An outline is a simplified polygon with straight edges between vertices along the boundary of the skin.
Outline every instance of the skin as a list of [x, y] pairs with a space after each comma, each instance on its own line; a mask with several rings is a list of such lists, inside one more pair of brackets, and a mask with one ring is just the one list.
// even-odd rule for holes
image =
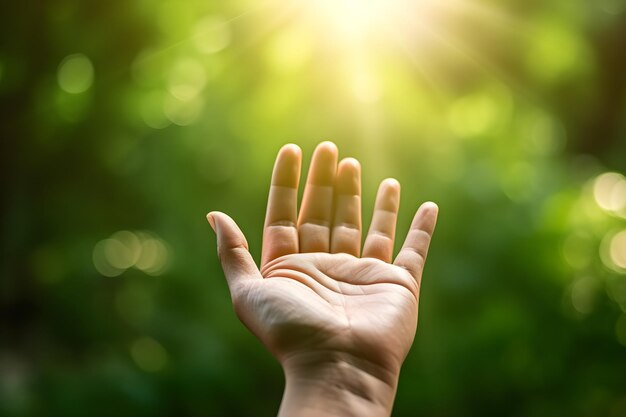
[[390, 416], [393, 405], [400, 369], [415, 337], [421, 276], [439, 209], [434, 203], [424, 203], [417, 211], [401, 251], [392, 259], [401, 185], [394, 179], [386, 179], [380, 185], [370, 228], [361, 252], [361, 169], [358, 161], [349, 157], [338, 162], [338, 150], [332, 142], [322, 142], [314, 151], [299, 213], [297, 199], [302, 157], [300, 148], [293, 144], [285, 145], [279, 152], [274, 166], [264, 229], [261, 265], [259, 269], [249, 252], [245, 237], [233, 220], [224, 213], [212, 212], [206, 216], [217, 235], [219, 255], [238, 317], [281, 363], [286, 377], [286, 386], [278, 416]]

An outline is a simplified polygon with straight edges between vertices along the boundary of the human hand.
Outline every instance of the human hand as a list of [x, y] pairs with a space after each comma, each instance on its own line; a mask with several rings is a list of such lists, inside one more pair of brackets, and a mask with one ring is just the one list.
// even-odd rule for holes
[[283, 415], [388, 415], [391, 411], [400, 369], [415, 336], [421, 276], [438, 211], [436, 204], [426, 202], [417, 211], [402, 249], [392, 264], [392, 255], [400, 193], [399, 183], [391, 178], [382, 182], [377, 194], [372, 222], [361, 255], [361, 190], [360, 165], [355, 159], [347, 158], [338, 163], [338, 151], [334, 144], [324, 141], [316, 148], [311, 163], [299, 215], [297, 211], [297, 197], [301, 163], [301, 151], [296, 145], [286, 145], [279, 152], [274, 167], [264, 229], [261, 268], [257, 267], [249, 252], [245, 237], [232, 219], [223, 213], [211, 212], [207, 217], [217, 234], [219, 254], [237, 315], [281, 363], [286, 374], [287, 386], [281, 409]]

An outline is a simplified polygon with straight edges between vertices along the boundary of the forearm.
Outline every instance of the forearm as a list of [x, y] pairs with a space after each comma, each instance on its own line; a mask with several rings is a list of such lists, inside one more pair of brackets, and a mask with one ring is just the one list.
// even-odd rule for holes
[[383, 369], [376, 365], [348, 354], [332, 353], [310, 353], [282, 361], [286, 379], [285, 390], [278, 417], [310, 417], [333, 416], [385, 417], [390, 416], [396, 391], [398, 376], [398, 370]]

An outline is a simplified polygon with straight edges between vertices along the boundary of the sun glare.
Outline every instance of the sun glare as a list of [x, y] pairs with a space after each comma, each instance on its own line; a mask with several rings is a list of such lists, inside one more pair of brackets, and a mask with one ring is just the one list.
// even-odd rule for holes
[[[386, 71], [393, 67], [401, 72], [407, 69], [418, 75], [423, 86], [436, 95], [441, 96], [448, 86], [447, 80], [456, 66], [470, 67], [500, 82], [505, 78], [497, 65], [490, 61], [476, 45], [477, 40], [463, 34], [469, 24], [479, 25], [483, 30], [506, 38], [512, 32], [520, 32], [511, 16], [494, 5], [487, 5], [475, 0], [298, 0], [294, 3], [296, 15], [292, 23], [313, 33], [317, 44], [324, 50], [336, 52], [333, 62], [334, 68], [349, 67], [350, 77], [369, 72], [364, 79], [375, 80], [385, 77], [376, 73], [383, 65]], [[361, 102], [375, 101], [378, 94], [360, 94], [355, 97]], [[361, 79], [355, 88], [360, 89]]]
[[332, 70], [342, 82], [340, 87], [357, 102], [366, 105], [377, 102], [381, 95], [382, 82], [381, 63], [394, 54], [404, 58], [405, 62], [412, 66], [420, 66], [420, 59], [416, 57], [414, 40], [420, 37], [422, 25], [433, 23], [423, 21], [434, 8], [435, 2], [430, 0], [300, 0], [295, 3], [293, 24], [313, 34], [316, 44], [332, 56]]
[[303, 12], [329, 31], [328, 35], [333, 36], [338, 41], [362, 40], [370, 36], [387, 36], [395, 30], [404, 25], [419, 13], [419, 9], [424, 7], [430, 1], [424, 0], [420, 1], [414, 0], [317, 0], [303, 2]]
[[320, 18], [327, 20], [333, 25], [335, 30], [347, 36], [360, 36], [372, 31], [380, 29], [381, 26], [385, 24], [385, 16], [389, 11], [390, 8], [397, 6], [394, 1], [372, 0], [341, 0], [337, 1], [329, 0], [318, 0], [309, 3]]

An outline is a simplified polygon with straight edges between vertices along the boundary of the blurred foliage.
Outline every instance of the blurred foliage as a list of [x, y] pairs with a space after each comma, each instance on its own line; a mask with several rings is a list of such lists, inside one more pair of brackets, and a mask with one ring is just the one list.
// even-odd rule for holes
[[226, 211], [240, 223], [258, 260], [265, 201], [273, 158], [281, 143], [297, 142], [309, 156], [317, 141], [332, 139], [344, 156], [356, 156], [364, 165], [364, 218], [368, 220], [376, 185], [388, 175], [404, 184], [399, 230], [405, 230], [418, 203], [429, 198], [441, 204], [441, 215], [423, 285], [418, 336], [402, 373], [394, 416], [626, 416], [626, 169], [626, 3], [620, 0], [501, 0], [340, 0], [277, 0], [213, 2], [190, 0], [80, 2], [53, 0], [45, 2], [3, 2], [0, 6], [0, 159], [2, 199], [0, 289], [0, 414], [10, 416], [155, 416], [164, 415], [268, 416], [276, 414], [284, 385], [280, 367], [236, 319], [215, 253], [214, 237], [203, 216], [209, 209]]

